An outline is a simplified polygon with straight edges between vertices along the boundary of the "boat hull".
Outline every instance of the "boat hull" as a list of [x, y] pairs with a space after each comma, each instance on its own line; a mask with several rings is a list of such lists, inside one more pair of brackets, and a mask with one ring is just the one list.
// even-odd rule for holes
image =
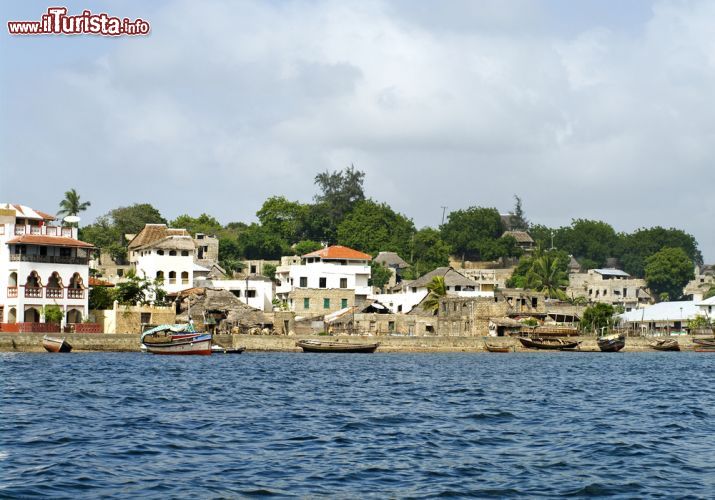
[[202, 335], [196, 335], [192, 337], [176, 339], [170, 342], [158, 343], [152, 343], [146, 342], [143, 344], [148, 352], [153, 354], [168, 355], [210, 355], [212, 352], [212, 337], [209, 333]]
[[211, 349], [214, 354], [239, 354], [243, 353], [247, 348], [243, 346], [236, 348], [225, 348], [221, 346], [217, 345], [212, 345]]
[[71, 352], [72, 346], [64, 339], [60, 339], [52, 337], [45, 336], [42, 343], [43, 347], [49, 352], [56, 353], [66, 353]]
[[560, 339], [531, 339], [524, 337], [519, 337], [519, 340], [524, 347], [535, 349], [548, 350], [574, 349], [581, 343], [577, 341], [564, 341]]
[[679, 344], [676, 340], [661, 340], [663, 341], [658, 341], [649, 345], [655, 350], [662, 351], [681, 351]]
[[512, 347], [510, 346], [500, 346], [485, 344], [485, 348], [490, 352], [499, 353], [508, 353], [512, 351]]
[[615, 337], [609, 337], [605, 338], [597, 339], [597, 344], [601, 352], [617, 352], [624, 348], [625, 344], [625, 337], [622, 335]]
[[306, 342], [300, 341], [295, 344], [302, 348], [303, 352], [320, 353], [373, 353], [378, 347], [380, 343], [368, 344], [354, 344], [331, 342]]

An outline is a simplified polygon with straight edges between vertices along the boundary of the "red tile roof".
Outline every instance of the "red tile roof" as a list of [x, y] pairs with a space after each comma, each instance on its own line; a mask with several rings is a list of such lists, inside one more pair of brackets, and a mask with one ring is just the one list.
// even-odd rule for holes
[[341, 245], [335, 245], [303, 255], [303, 258], [314, 257], [319, 257], [323, 259], [330, 259], [334, 260], [338, 259], [355, 260], [371, 260], [372, 258], [370, 255]]
[[9, 244], [25, 244], [45, 246], [57, 246], [83, 248], [94, 248], [93, 245], [82, 241], [71, 238], [55, 236], [35, 235], [22, 235], [6, 242]]
[[89, 279], [89, 286], [92, 287], [113, 287], [116, 285], [112, 283], [104, 280], [103, 280], [90, 276]]

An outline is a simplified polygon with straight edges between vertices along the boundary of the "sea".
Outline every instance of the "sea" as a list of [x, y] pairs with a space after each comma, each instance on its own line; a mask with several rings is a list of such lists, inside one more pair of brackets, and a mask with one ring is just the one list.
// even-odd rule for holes
[[138, 353], [0, 353], [0, 498], [246, 498], [250, 497], [323, 498], [543, 498], [568, 497], [649, 498], [715, 498], [715, 354], [687, 352], [617, 353], [582, 353], [326, 354], [249, 352], [239, 355], [165, 357]]

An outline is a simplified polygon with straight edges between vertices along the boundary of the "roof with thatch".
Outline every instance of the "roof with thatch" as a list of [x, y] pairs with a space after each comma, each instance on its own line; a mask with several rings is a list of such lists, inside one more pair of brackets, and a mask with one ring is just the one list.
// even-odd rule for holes
[[528, 233], [524, 231], [505, 231], [502, 235], [502, 237], [510, 236], [514, 238], [518, 243], [529, 243], [533, 245], [534, 241]]
[[424, 288], [431, 282], [434, 277], [439, 276], [444, 277], [446, 286], [475, 286], [475, 282], [450, 267], [440, 267], [415, 280], [405, 284], [406, 287], [413, 288]]
[[400, 269], [405, 269], [411, 266], [405, 261], [395, 252], [379, 252], [374, 261], [385, 266]]
[[146, 247], [172, 236], [177, 236], [188, 237], [192, 242], [192, 250], [193, 248], [193, 241], [189, 232], [185, 229], [178, 229], [168, 228], [166, 224], [146, 224], [144, 228], [136, 235], [131, 240], [128, 245], [128, 248], [132, 250], [142, 247]]
[[[240, 301], [234, 294], [227, 290], [205, 288], [203, 295], [195, 294], [190, 296], [186, 299], [190, 305], [191, 317], [197, 325], [203, 323], [206, 314], [210, 312], [221, 312], [227, 315], [225, 321], [229, 325], [244, 328], [262, 327], [273, 324], [272, 317]], [[177, 316], [177, 322], [189, 322], [188, 308]]]

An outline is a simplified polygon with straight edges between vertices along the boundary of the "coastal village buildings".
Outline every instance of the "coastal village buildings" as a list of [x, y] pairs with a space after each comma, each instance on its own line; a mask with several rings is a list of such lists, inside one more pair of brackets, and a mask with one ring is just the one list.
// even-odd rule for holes
[[649, 306], [652, 301], [645, 280], [632, 277], [624, 271], [612, 268], [592, 269], [585, 273], [569, 273], [569, 285], [566, 291], [567, 296], [574, 298], [579, 297], [584, 297], [590, 302], [597, 302], [623, 306], [626, 311]]
[[196, 287], [207, 288], [230, 291], [236, 297], [244, 303], [254, 308], [264, 312], [271, 312], [273, 308], [274, 289], [272, 279], [259, 275], [246, 275], [241, 279], [196, 279], [195, 282]]
[[314, 315], [325, 314], [356, 305], [365, 301], [371, 292], [371, 288], [368, 284], [371, 275], [370, 262], [372, 256], [347, 247], [335, 245], [301, 256], [299, 264], [293, 263], [295, 259], [289, 259], [276, 269], [276, 296], [288, 310], [303, 315]]
[[674, 331], [682, 331], [686, 328], [688, 320], [693, 320], [702, 313], [695, 301], [680, 301], [678, 302], [660, 302], [649, 307], [631, 311], [621, 314], [619, 317], [623, 325], [633, 331], [642, 335], [669, 334]]
[[169, 228], [164, 224], [148, 224], [128, 243], [129, 261], [135, 268], [138, 275], [163, 281], [162, 288], [168, 293], [174, 293], [194, 286], [194, 256], [195, 246], [191, 235], [184, 229], [175, 229]]
[[510, 236], [516, 240], [517, 245], [520, 249], [526, 253], [532, 252], [535, 247], [535, 243], [531, 236], [525, 231], [505, 231], [502, 235], [502, 237]]
[[[13, 324], [20, 323], [30, 323], [35, 324], [44, 322], [44, 307], [55, 305], [62, 309], [64, 325], [81, 323], [88, 314], [89, 255], [94, 246], [78, 240], [77, 228], [57, 225], [55, 217], [22, 205], [4, 204], [0, 206], [0, 297], [0, 322]], [[33, 331], [42, 331], [38, 325]]]
[[391, 288], [393, 287], [402, 280], [402, 272], [411, 266], [395, 252], [379, 252], [373, 261], [385, 267], [391, 271], [391, 278], [385, 286], [387, 288]]
[[705, 294], [713, 287], [715, 287], [715, 266], [696, 266], [695, 273], [695, 278], [687, 284], [684, 290], [684, 295], [691, 295], [694, 301], [702, 300]]

